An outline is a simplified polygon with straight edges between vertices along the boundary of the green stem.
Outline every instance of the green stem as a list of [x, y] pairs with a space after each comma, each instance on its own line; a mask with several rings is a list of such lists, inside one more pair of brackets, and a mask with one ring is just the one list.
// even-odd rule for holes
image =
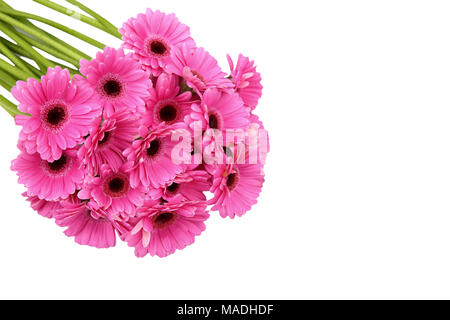
[[[26, 61], [22, 59], [21, 59], [24, 64], [31, 70], [32, 70], [35, 75], [37, 79], [41, 79], [40, 78], [44, 73], [44, 71], [37, 68], [32, 65]], [[49, 61], [53, 63], [51, 60]]]
[[35, 75], [31, 75], [11, 65], [4, 61], [5, 60], [0, 59], [0, 69], [1, 69], [6, 72], [13, 76], [15, 79], [20, 80], [26, 81], [27, 79], [35, 77], [33, 76]]
[[97, 13], [79, 2], [75, 0], [66, 0], [66, 2], [68, 2], [76, 6], [85, 12], [90, 15], [98, 21], [105, 27], [113, 33], [110, 33], [120, 39], [122, 38], [121, 34], [118, 32], [118, 28], [114, 26], [114, 25]]
[[16, 83], [16, 80], [8, 74], [2, 70], [0, 70], [0, 79], [2, 82], [4, 84], [8, 86], [6, 88], [3, 84], [3, 87], [4, 87], [9, 91], [11, 91], [12, 87], [14, 87]]
[[12, 116], [14, 117], [17, 115], [28, 115], [23, 113], [18, 110], [17, 106], [7, 99], [2, 95], [0, 95], [0, 106]]
[[4, 88], [8, 91], [11, 91], [12, 87], [12, 86], [1, 78], [0, 79], [0, 86]]
[[[91, 57], [90, 57], [74, 47], [60, 39], [51, 34], [44, 30], [36, 26], [32, 23], [26, 19], [22, 18], [18, 18], [15, 20], [17, 20], [29, 27], [35, 29], [39, 32], [45, 35], [54, 41], [59, 43], [60, 45], [65, 47], [70, 50], [71, 50], [86, 59], [91, 59]], [[1, 6], [8, 9], [15, 10], [10, 6], [5, 2], [6, 1], [0, 0], [0, 6]], [[78, 59], [74, 59], [78, 62], [80, 60]]]
[[53, 21], [36, 15], [20, 11], [2, 8], [0, 8], [0, 12], [13, 16], [25, 18], [32, 20], [38, 21], [51, 26], [73, 36], [86, 42], [98, 48], [103, 50], [106, 45], [75, 30]]
[[29, 53], [23, 49], [19, 46], [12, 42], [0, 36], [0, 41], [5, 45], [11, 50], [15, 53], [21, 56], [32, 59], [31, 55], [27, 54]]
[[28, 68], [28, 67], [21, 58], [16, 55], [4, 44], [0, 40], [0, 51], [13, 63], [19, 68], [20, 68], [24, 71], [32, 74], [33, 73], [36, 75], [32, 70]]
[[[15, 114], [13, 110], [9, 108], [9, 104], [6, 104], [1, 101], [1, 97], [0, 99], [0, 106], [10, 115], [14, 118], [16, 114]], [[4, 82], [3, 84], [0, 80], [0, 84], [2, 87], [6, 88], [8, 87], [5, 87]]]
[[[0, 35], [0, 41], [16, 54], [26, 58], [32, 59], [32, 57], [24, 50], [20, 47], [4, 38], [3, 39]], [[68, 69], [71, 73], [72, 75], [76, 74], [80, 74], [79, 71], [59, 62], [52, 60], [50, 60], [54, 66], [58, 65], [64, 69]], [[39, 72], [40, 71], [29, 64], [25, 61], [24, 62], [30, 67]], [[41, 71], [39, 77], [43, 75]]]
[[[0, 20], [1, 20], [17, 28], [21, 29], [26, 32], [40, 40], [46, 42], [53, 47], [74, 59], [79, 60], [86, 58], [86, 56], [82, 56], [75, 52], [62, 45], [48, 36], [25, 24], [19, 21], [0, 12]], [[88, 55], [87, 59], [91, 58]], [[20, 43], [17, 44], [21, 45]]]
[[48, 0], [33, 0], [33, 1], [38, 3], [51, 9], [73, 18], [80, 21], [90, 25], [94, 27], [112, 35], [114, 35], [111, 31], [104, 26], [98, 21], [92, 18], [75, 11], [58, 4]]
[[[46, 67], [50, 65], [50, 61], [48, 60], [39, 53], [26, 41], [25, 40], [20, 33], [9, 25], [3, 22], [0, 22], [0, 29], [8, 36], [24, 49], [29, 52], [29, 53], [37, 63], [41, 66]], [[4, 14], [0, 12], [0, 17]], [[0, 18], [0, 20], [4, 20]], [[8, 16], [5, 17], [9, 18]]]
[[79, 68], [79, 61], [78, 61], [73, 58], [61, 53], [60, 51], [54, 49], [43, 42], [40, 41], [28, 36], [24, 39], [28, 42], [33, 46], [43, 51], [44, 51], [57, 58], [63, 60], [72, 64], [76, 67]]

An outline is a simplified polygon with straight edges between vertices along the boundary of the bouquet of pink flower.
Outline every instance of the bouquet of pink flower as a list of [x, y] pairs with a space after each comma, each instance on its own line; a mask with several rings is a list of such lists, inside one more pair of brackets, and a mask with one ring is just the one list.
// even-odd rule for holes
[[[66, 228], [65, 234], [80, 244], [101, 248], [115, 247], [117, 236], [134, 248], [137, 257], [148, 255], [165, 257], [191, 244], [204, 230], [209, 210], [216, 211], [224, 218], [242, 217], [256, 203], [264, 182], [264, 164], [268, 148], [268, 135], [258, 117], [253, 113], [262, 94], [261, 78], [252, 61], [240, 54], [236, 63], [228, 56], [231, 71], [229, 75], [223, 72], [214, 58], [202, 48], [196, 46], [188, 28], [173, 15], [147, 9], [146, 13], [130, 19], [119, 30], [99, 15], [77, 1], [66, 0], [89, 15], [79, 13], [47, 0], [34, 1], [76, 18], [123, 40], [122, 48], [114, 49], [72, 29], [36, 15], [18, 11], [0, 0], [0, 28], [11, 40], [0, 36], [0, 51], [11, 63], [0, 58], [0, 84], [10, 91], [18, 103], [18, 107], [1, 95], [0, 103], [15, 119], [17, 125], [22, 127], [18, 144], [20, 154], [12, 163], [12, 167], [27, 190], [24, 195], [39, 214], [55, 220], [57, 225]], [[93, 59], [74, 47], [32, 23], [33, 19], [55, 27], [101, 49]]]

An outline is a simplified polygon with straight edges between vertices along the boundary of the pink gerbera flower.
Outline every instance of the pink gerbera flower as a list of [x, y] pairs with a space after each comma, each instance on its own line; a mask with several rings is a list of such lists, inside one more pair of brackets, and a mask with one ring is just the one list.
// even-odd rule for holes
[[150, 187], [154, 188], [158, 188], [164, 185], [184, 170], [184, 165], [175, 163], [172, 159], [172, 152], [174, 148], [178, 143], [177, 141], [172, 141], [171, 136], [175, 129], [179, 129], [182, 125], [175, 125], [169, 126], [162, 124], [149, 132], [145, 127], [141, 128], [141, 138], [133, 142], [132, 146], [125, 150], [124, 153], [128, 160], [125, 166], [130, 173], [130, 182], [132, 187], [142, 186], [147, 189]]
[[78, 199], [74, 198], [73, 201], [63, 201], [60, 208], [55, 215], [56, 224], [62, 227], [68, 227], [64, 233], [69, 237], [74, 237], [76, 242], [81, 245], [86, 245], [98, 248], [105, 248], [114, 247], [116, 243], [116, 237], [115, 230], [112, 223], [109, 219], [106, 213], [99, 209], [94, 208], [87, 202], [82, 202]]
[[167, 186], [156, 189], [151, 189], [149, 192], [150, 196], [155, 200], [163, 198], [165, 200], [170, 202], [176, 200], [201, 201], [206, 201], [205, 191], [209, 191], [211, 185], [210, 180], [210, 176], [205, 170], [195, 170], [182, 173], [178, 175], [172, 180], [165, 185]]
[[190, 35], [189, 27], [179, 22], [174, 14], [167, 15], [159, 11], [155, 12], [148, 8], [145, 14], [139, 14], [137, 18], [132, 18], [127, 21], [119, 31], [122, 34], [125, 48], [133, 50], [136, 56], [142, 65], [155, 76], [159, 76], [165, 65], [165, 61], [170, 55], [173, 48], [184, 44], [190, 47], [196, 46]]
[[11, 92], [19, 102], [19, 110], [32, 116], [30, 117], [20, 115], [16, 116], [16, 123], [24, 127], [20, 136], [23, 146], [30, 154], [38, 152], [44, 160], [51, 161], [58, 160], [64, 150], [75, 147], [88, 132], [93, 121], [100, 113], [100, 107], [93, 102], [93, 94], [92, 90], [71, 81], [69, 70], [63, 70], [59, 67], [49, 68], [47, 74], [41, 78], [41, 82], [31, 78], [27, 82], [19, 81]]
[[162, 123], [168, 124], [168, 125], [184, 121], [184, 117], [190, 112], [190, 108], [192, 95], [189, 91], [180, 94], [180, 78], [174, 75], [162, 73], [157, 80], [155, 88], [150, 90], [150, 97], [147, 103], [147, 111], [143, 118], [143, 124], [149, 127], [156, 126]]
[[204, 222], [210, 217], [206, 210], [206, 206], [204, 202], [192, 202], [170, 203], [160, 205], [158, 201], [147, 201], [138, 211], [139, 220], [135, 226], [125, 237], [129, 246], [135, 247], [135, 253], [137, 257], [143, 257], [148, 253], [153, 256], [165, 257], [174, 253], [177, 249], [181, 250], [195, 241], [195, 237], [199, 235], [205, 230], [205, 226]]
[[108, 165], [103, 165], [100, 170], [100, 176], [89, 178], [78, 195], [79, 198], [85, 200], [94, 200], [97, 204], [91, 203], [92, 207], [104, 208], [114, 219], [124, 213], [131, 216], [135, 214], [136, 208], [143, 204], [145, 193], [138, 189], [131, 186], [130, 181], [129, 174], [125, 172], [123, 165], [120, 169], [116, 170], [111, 169]]
[[96, 92], [96, 96], [99, 102], [102, 106], [106, 115], [110, 116], [116, 112], [125, 109], [131, 112], [143, 112], [145, 105], [145, 100], [148, 96], [148, 90], [152, 85], [149, 75], [141, 69], [140, 64], [133, 59], [130, 54], [126, 55], [122, 49], [117, 50], [112, 48], [106, 47], [103, 52], [97, 53], [96, 58], [90, 61], [85, 60], [81, 60], [80, 72], [88, 79], [83, 81]]
[[246, 107], [251, 111], [255, 109], [262, 94], [263, 87], [261, 84], [261, 75], [257, 72], [253, 61], [250, 61], [250, 59], [240, 54], [235, 68], [234, 64], [229, 54], [227, 57], [230, 67], [232, 80], [235, 85], [236, 90], [244, 101]]
[[230, 93], [222, 92], [216, 89], [207, 89], [202, 98], [201, 104], [193, 104], [191, 108], [191, 114], [188, 115], [185, 120], [192, 129], [196, 122], [200, 121], [203, 130], [211, 129], [223, 131], [229, 129], [240, 129], [245, 130], [249, 124], [249, 114], [244, 107], [242, 99], [235, 93]]
[[99, 174], [100, 168], [103, 164], [107, 164], [114, 170], [118, 170], [122, 165], [125, 159], [122, 154], [123, 152], [132, 142], [138, 136], [138, 128], [136, 125], [136, 120], [127, 112], [119, 112], [103, 120], [99, 119], [94, 125], [83, 146], [81, 146], [78, 152], [78, 156], [83, 164], [91, 175], [95, 176]]
[[18, 158], [12, 161], [11, 170], [16, 171], [19, 178], [19, 183], [24, 184], [28, 189], [28, 196], [36, 196], [40, 199], [51, 201], [55, 201], [61, 199], [65, 199], [76, 191], [81, 184], [84, 178], [84, 172], [80, 168], [80, 164], [77, 157], [76, 150], [72, 149], [64, 151], [59, 159], [53, 162], [42, 160], [38, 153], [30, 154], [24, 151], [20, 154]]
[[216, 59], [212, 57], [209, 53], [202, 48], [191, 48], [183, 45], [181, 48], [175, 48], [172, 53], [171, 58], [168, 62], [166, 69], [168, 72], [173, 73], [183, 78], [187, 85], [198, 93], [204, 92], [208, 88], [216, 87], [214, 88], [228, 89], [233, 88], [233, 84], [230, 80], [226, 78], [226, 74], [222, 71], [218, 64]]
[[49, 219], [53, 218], [57, 210], [61, 208], [61, 206], [60, 201], [49, 201], [41, 199], [40, 199], [36, 196], [28, 196], [26, 192], [22, 194], [22, 195], [27, 198], [27, 201], [29, 201], [31, 205], [31, 208], [37, 212], [40, 215], [44, 217]]
[[238, 161], [232, 164], [210, 166], [210, 171], [213, 175], [213, 184], [211, 190], [215, 197], [208, 202], [214, 205], [211, 210], [218, 211], [222, 217], [229, 217], [233, 219], [236, 216], [240, 217], [250, 210], [253, 205], [257, 203], [257, 199], [261, 191], [264, 181], [263, 165], [259, 164], [248, 164], [248, 157], [245, 158], [244, 164], [238, 164]]

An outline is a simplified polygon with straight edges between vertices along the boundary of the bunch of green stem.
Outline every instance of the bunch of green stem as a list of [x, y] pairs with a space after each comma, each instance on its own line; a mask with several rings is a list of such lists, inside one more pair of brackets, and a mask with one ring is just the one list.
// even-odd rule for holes
[[[0, 29], [6, 37], [0, 36], [0, 85], [9, 91], [15, 85], [18, 80], [26, 80], [30, 78], [38, 79], [47, 72], [48, 68], [58, 66], [69, 70], [72, 75], [79, 74], [80, 59], [91, 59], [91, 57], [63, 40], [59, 39], [44, 27], [51, 27], [83, 41], [95, 47], [103, 50], [106, 45], [86, 35], [66, 26], [37, 15], [16, 10], [4, 1], [0, 0]], [[88, 24], [113, 36], [122, 39], [118, 29], [104, 18], [92, 10], [75, 0], [67, 0], [65, 1], [81, 9], [85, 14], [73, 10], [48, 0], [32, 0], [40, 4], [58, 12]], [[21, 114], [16, 105], [0, 94], [0, 106], [13, 116]], [[35, 21], [45, 25], [43, 28], [36, 26]]]

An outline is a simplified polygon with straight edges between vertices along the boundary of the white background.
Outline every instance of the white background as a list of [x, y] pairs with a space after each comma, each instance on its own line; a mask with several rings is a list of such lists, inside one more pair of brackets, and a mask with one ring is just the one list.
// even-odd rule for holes
[[[206, 231], [193, 246], [166, 259], [134, 257], [132, 249], [121, 243], [116, 249], [101, 250], [78, 246], [52, 222], [35, 214], [20, 195], [24, 190], [8, 167], [18, 152], [15, 147], [18, 130], [6, 113], [1, 113], [0, 200], [2, 205], [0, 225], [0, 298], [118, 298], [175, 299], [337, 299], [450, 298], [450, 96], [450, 4], [446, 1], [241, 1], [194, 1], [154, 0], [96, 1], [87, 3], [117, 25], [148, 7], [177, 14], [181, 21], [189, 25], [198, 44], [207, 48], [226, 70], [226, 52], [236, 56], [241, 52], [255, 59], [263, 76], [265, 92], [257, 111], [270, 133], [272, 150], [266, 167], [267, 181], [258, 204], [245, 218], [232, 221], [213, 216]], [[118, 46], [119, 42], [96, 30], [25, 0], [11, 2], [16, 8], [32, 11], [70, 25], [111, 45]], [[90, 55], [96, 51], [86, 47]]]

